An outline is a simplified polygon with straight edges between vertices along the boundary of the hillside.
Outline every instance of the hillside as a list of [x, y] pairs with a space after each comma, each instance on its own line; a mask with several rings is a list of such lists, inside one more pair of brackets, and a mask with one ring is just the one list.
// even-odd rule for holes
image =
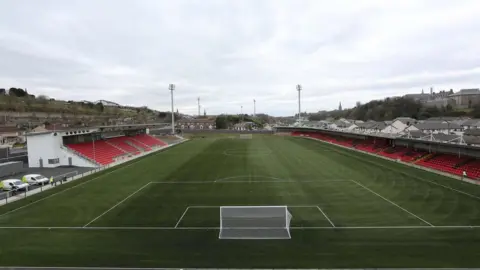
[[12, 116], [11, 119], [4, 119], [15, 123], [17, 118], [31, 118], [31, 120], [63, 118], [64, 120], [69, 119], [83, 119], [87, 118], [92, 119], [103, 119], [108, 118], [115, 122], [144, 123], [153, 121], [158, 122], [168, 121], [170, 118], [170, 113], [160, 112], [144, 107], [139, 107], [123, 106], [114, 104], [110, 105], [108, 102], [72, 101], [59, 100], [43, 95], [36, 96], [29, 94], [26, 90], [19, 88], [12, 88], [8, 89], [0, 88], [0, 112], [6, 116]]
[[473, 104], [471, 108], [467, 109], [455, 109], [451, 106], [433, 107], [425, 107], [421, 102], [405, 97], [397, 97], [393, 98], [387, 98], [383, 100], [374, 100], [364, 104], [357, 103], [355, 107], [350, 109], [327, 111], [323, 111], [307, 115], [310, 121], [324, 120], [328, 118], [334, 118], [336, 119], [343, 118], [367, 121], [368, 120], [383, 121], [392, 120], [398, 117], [409, 117], [421, 120], [430, 118], [431, 117], [472, 117], [476, 118], [480, 117], [480, 104]]

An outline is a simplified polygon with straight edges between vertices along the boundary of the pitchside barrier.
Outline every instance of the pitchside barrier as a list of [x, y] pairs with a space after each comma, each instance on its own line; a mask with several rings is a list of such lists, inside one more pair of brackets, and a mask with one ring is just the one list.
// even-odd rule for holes
[[[82, 173], [72, 172], [58, 176], [54, 176], [54, 180], [53, 184], [49, 183], [44, 185], [32, 186], [27, 187], [27, 190], [23, 191], [12, 191], [0, 193], [0, 206], [34, 195], [41, 192], [72, 181], [77, 180], [82, 178], [116, 166], [132, 160], [137, 159], [140, 157], [164, 150], [182, 143], [189, 140], [185, 139], [185, 140], [179, 142], [155, 149], [152, 149], [152, 151], [146, 152], [141, 153], [133, 158], [126, 159], [120, 160], [110, 164]], [[74, 173], [76, 174], [72, 176], [68, 176]]]

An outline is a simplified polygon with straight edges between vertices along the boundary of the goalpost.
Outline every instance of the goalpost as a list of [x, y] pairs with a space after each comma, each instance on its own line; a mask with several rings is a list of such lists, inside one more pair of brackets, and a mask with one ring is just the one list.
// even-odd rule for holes
[[292, 216], [288, 210], [287, 206], [220, 206], [220, 228], [219, 239], [291, 239], [290, 230], [290, 223]]
[[241, 139], [252, 139], [253, 137], [253, 135], [251, 134], [240, 134], [239, 137]]

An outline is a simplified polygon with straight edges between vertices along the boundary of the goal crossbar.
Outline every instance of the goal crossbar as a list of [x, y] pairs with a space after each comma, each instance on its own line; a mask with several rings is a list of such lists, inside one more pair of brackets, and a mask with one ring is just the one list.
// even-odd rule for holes
[[239, 138], [242, 139], [252, 139], [253, 137], [253, 135], [251, 134], [239, 134]]
[[220, 228], [219, 239], [290, 239], [290, 223], [292, 216], [288, 210], [288, 206], [220, 206]]

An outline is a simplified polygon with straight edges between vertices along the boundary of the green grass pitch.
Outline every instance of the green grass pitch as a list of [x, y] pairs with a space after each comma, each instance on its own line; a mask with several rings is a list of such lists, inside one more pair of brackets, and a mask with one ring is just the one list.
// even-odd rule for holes
[[[167, 150], [56, 188], [0, 208], [0, 266], [141, 267], [256, 268], [461, 267], [480, 267], [480, 187], [396, 163], [309, 139], [287, 137], [254, 135], [252, 140], [232, 139], [228, 137], [195, 139]], [[293, 215], [290, 240], [219, 240], [219, 205], [287, 205]]]

